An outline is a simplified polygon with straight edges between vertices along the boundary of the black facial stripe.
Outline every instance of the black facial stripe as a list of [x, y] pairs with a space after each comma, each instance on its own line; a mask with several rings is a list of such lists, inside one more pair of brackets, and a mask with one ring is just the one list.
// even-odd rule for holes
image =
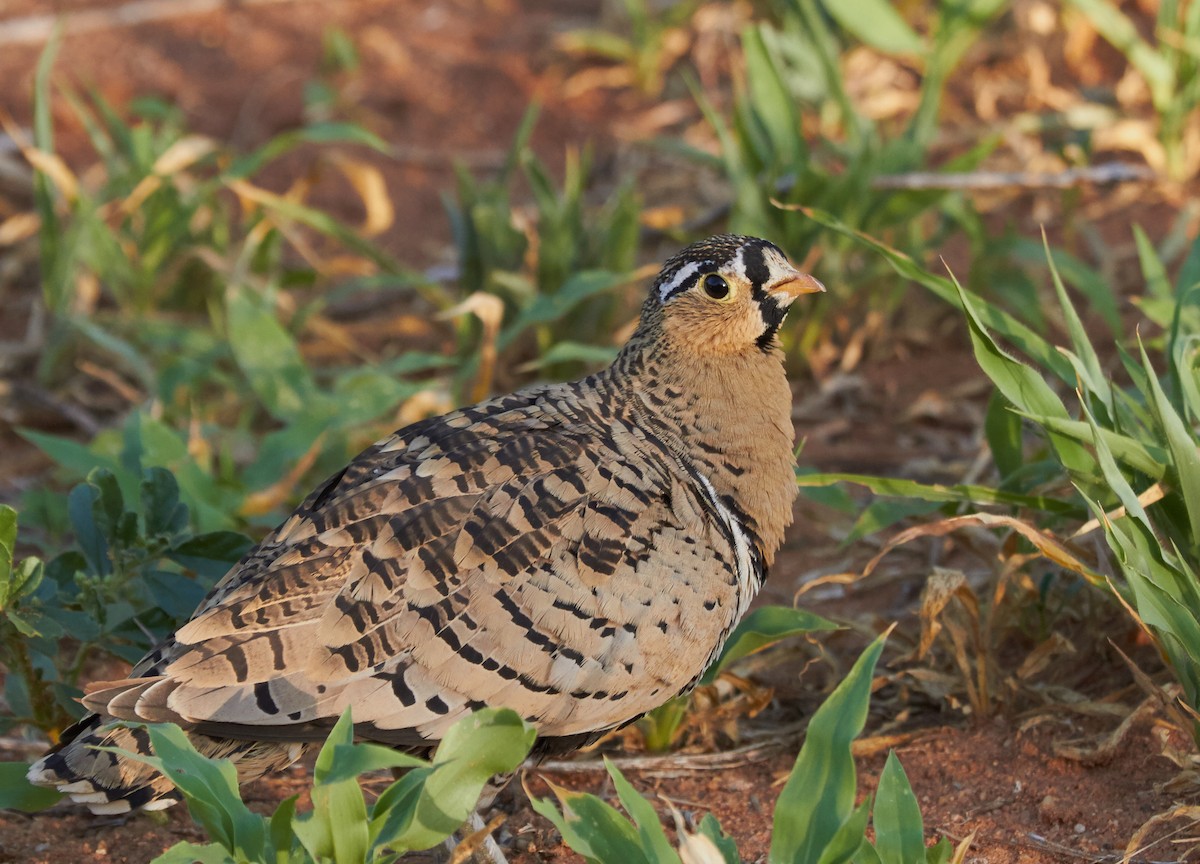
[[768, 351], [773, 347], [776, 334], [785, 319], [788, 310], [786, 306], [781, 305], [772, 297], [765, 293], [758, 301], [762, 317], [766, 326], [763, 332], [756, 340], [757, 346], [764, 351]]
[[748, 281], [751, 283], [754, 296], [760, 299], [764, 290], [764, 286], [770, 277], [770, 273], [762, 246], [758, 244], [746, 246], [743, 250], [742, 259]]

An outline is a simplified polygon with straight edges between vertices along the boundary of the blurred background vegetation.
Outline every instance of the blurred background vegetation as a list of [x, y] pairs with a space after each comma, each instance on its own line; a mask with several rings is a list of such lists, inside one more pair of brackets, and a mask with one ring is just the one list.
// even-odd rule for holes
[[[580, 375], [606, 364], [629, 332], [655, 264], [687, 241], [724, 229], [770, 237], [832, 290], [794, 315], [782, 338], [796, 386], [804, 519], [772, 578], [768, 600], [842, 603], [833, 614], [862, 635], [900, 617], [897, 697], [981, 717], [1051, 699], [1092, 703], [1133, 679], [1162, 694], [1175, 727], [1200, 739], [1200, 383], [1200, 3], [1175, 0], [794, 0], [423, 3], [215, 3], [200, 12], [162, 3], [15, 3], [0, 25], [0, 361], [0, 504], [0, 623], [6, 729], [55, 733], [76, 714], [79, 686], [107, 663], [132, 660], [188, 615], [206, 588], [319, 479], [396, 426], [529, 382]], [[736, 675], [709, 682], [692, 705], [669, 706], [622, 741], [630, 747], [711, 749], [738, 740], [738, 721], [770, 704], [770, 692]], [[801, 616], [773, 623], [755, 648], [819, 625]], [[1113, 673], [1100, 681], [1062, 659], [1074, 654]], [[847, 663], [822, 653], [835, 682]]]

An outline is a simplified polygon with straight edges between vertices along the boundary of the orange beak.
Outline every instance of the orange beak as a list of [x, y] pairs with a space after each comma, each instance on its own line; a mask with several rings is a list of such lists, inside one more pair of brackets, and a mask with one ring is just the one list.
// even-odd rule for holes
[[801, 295], [826, 292], [825, 286], [813, 276], [795, 271], [795, 273], [767, 288], [767, 293], [773, 295], [789, 303]]

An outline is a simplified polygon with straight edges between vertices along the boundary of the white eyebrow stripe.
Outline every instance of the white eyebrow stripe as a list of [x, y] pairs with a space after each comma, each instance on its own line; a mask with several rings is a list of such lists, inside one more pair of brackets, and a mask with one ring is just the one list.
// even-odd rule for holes
[[666, 300], [679, 289], [682, 284], [694, 275], [701, 269], [701, 265], [696, 262], [691, 262], [680, 269], [670, 281], [661, 285], [659, 291], [660, 303]]
[[732, 264], [734, 270], [742, 280], [746, 280], [747, 276], [744, 254], [747, 246], [743, 245], [738, 248]]

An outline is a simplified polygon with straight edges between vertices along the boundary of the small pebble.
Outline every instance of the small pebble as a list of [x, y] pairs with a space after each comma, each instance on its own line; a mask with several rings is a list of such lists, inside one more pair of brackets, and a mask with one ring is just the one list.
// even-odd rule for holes
[[1077, 823], [1074, 827], [1074, 831], [1078, 834], [1082, 834], [1086, 832], [1086, 827], [1081, 823]]

